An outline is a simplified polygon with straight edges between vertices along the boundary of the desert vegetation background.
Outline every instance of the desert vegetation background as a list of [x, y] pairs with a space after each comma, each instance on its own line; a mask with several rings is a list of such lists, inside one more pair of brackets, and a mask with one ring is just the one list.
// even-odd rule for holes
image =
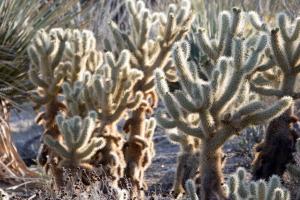
[[300, 200], [300, 108], [298, 100], [300, 96], [299, 84], [300, 62], [300, 0], [70, 0], [0, 0], [0, 199], [131, 199], [250, 200]]

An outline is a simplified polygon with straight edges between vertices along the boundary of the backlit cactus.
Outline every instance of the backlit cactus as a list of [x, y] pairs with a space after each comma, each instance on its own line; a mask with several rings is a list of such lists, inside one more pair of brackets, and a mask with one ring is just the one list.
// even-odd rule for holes
[[[39, 31], [29, 47], [28, 52], [31, 63], [29, 73], [29, 77], [31, 81], [37, 88], [35, 92], [31, 96], [32, 101], [36, 104], [36, 109], [44, 106], [45, 110], [40, 112], [36, 119], [37, 123], [43, 124], [45, 130], [43, 135], [50, 135], [58, 140], [60, 136], [58, 129], [55, 123], [55, 117], [60, 110], [64, 110], [65, 106], [62, 102], [58, 100], [58, 95], [69, 64], [62, 61], [67, 41], [69, 37], [69, 32], [61, 29], [52, 29], [49, 34], [44, 30]], [[53, 156], [46, 147], [42, 145], [38, 156], [38, 160], [41, 165], [46, 167], [46, 171], [47, 171], [49, 163], [53, 162]], [[50, 157], [47, 159], [47, 154]]]
[[244, 168], [238, 168], [236, 174], [232, 175], [228, 180], [227, 186], [228, 190], [228, 198], [232, 200], [249, 200], [253, 199], [262, 200], [288, 200], [290, 199], [290, 195], [287, 189], [283, 188], [281, 184], [281, 181], [279, 177], [275, 175], [270, 178], [268, 182], [264, 180], [254, 181], [249, 182], [246, 177], [246, 172]]
[[219, 16], [219, 30], [217, 39], [213, 40], [210, 39], [204, 29], [200, 28], [198, 31], [198, 35], [199, 43], [200, 47], [208, 57], [214, 61], [217, 61], [220, 56], [232, 56], [233, 40], [238, 34], [241, 30], [242, 18], [242, 13], [240, 9], [238, 8], [233, 8], [231, 13], [227, 11], [223, 11]]
[[[266, 51], [266, 56], [263, 63], [257, 69], [257, 75], [253, 79], [255, 80], [251, 82], [251, 89], [260, 94], [267, 96], [275, 96], [279, 98], [285, 96], [290, 96], [296, 99], [300, 97], [300, 93], [296, 91], [296, 80], [300, 70], [299, 62], [300, 60], [300, 50], [299, 46], [300, 32], [300, 20], [298, 17], [292, 22], [285, 13], [278, 13], [276, 23], [277, 28], [270, 28], [267, 23], [263, 22], [255, 12], [250, 12], [249, 14], [251, 23], [257, 30], [268, 34], [269, 47]], [[276, 81], [280, 83], [278, 86], [273, 84]], [[277, 72], [273, 70], [277, 68]]]
[[45, 135], [44, 142], [63, 159], [59, 161], [59, 167], [62, 167], [74, 169], [77, 167], [92, 168], [88, 163], [94, 154], [105, 146], [105, 141], [103, 138], [93, 137], [93, 133], [96, 127], [97, 112], [91, 111], [86, 118], [82, 119], [80, 116], [76, 116], [69, 118], [65, 118], [61, 115], [56, 115], [56, 123], [58, 126], [59, 130], [63, 137], [63, 141], [59, 142], [49, 135]]
[[[225, 193], [221, 186], [223, 180], [222, 167], [222, 152], [221, 147], [228, 139], [250, 125], [256, 125], [264, 123], [280, 115], [292, 105], [293, 101], [291, 97], [284, 97], [271, 106], [265, 106], [262, 102], [255, 100], [246, 103], [242, 101], [238, 108], [234, 109], [229, 105], [236, 101], [238, 94], [240, 94], [246, 76], [251, 73], [256, 69], [259, 56], [266, 44], [266, 36], [261, 36], [257, 41], [256, 46], [246, 60], [243, 42], [239, 39], [234, 39], [232, 57], [223, 57], [219, 58], [217, 63], [214, 67], [208, 81], [199, 78], [196, 66], [190, 66], [187, 60], [189, 56], [189, 45], [186, 43], [177, 43], [174, 48], [173, 52], [173, 56], [182, 89], [172, 94], [169, 90], [166, 82], [166, 78], [162, 70], [156, 70], [156, 79], [157, 90], [165, 105], [168, 116], [162, 115], [157, 115], [157, 120], [160, 125], [166, 128], [176, 128], [186, 134], [200, 138], [202, 144], [200, 149], [201, 157], [200, 165], [201, 183], [201, 198], [208, 199], [217, 194], [218, 198], [225, 199]], [[186, 112], [195, 114], [199, 116], [199, 122], [195, 125], [190, 125], [183, 116]]]
[[[264, 180], [255, 181], [251, 181], [247, 180], [246, 175], [246, 170], [243, 168], [238, 168], [236, 173], [230, 176], [225, 187], [227, 199], [234, 200], [291, 200], [289, 191], [282, 186], [280, 178], [276, 175], [272, 176], [268, 182]], [[192, 180], [188, 180], [186, 183], [187, 192], [188, 196], [191, 200], [197, 200], [199, 199], [196, 192], [196, 188], [194, 183]]]
[[[148, 118], [147, 113], [151, 114], [157, 103], [157, 95], [154, 89], [154, 78], [153, 73], [155, 69], [160, 68], [164, 70], [169, 80], [176, 80], [176, 75], [171, 60], [171, 50], [173, 43], [182, 39], [187, 33], [190, 28], [193, 16], [191, 10], [190, 2], [186, 0], [182, 1], [180, 5], [170, 4], [167, 14], [151, 12], [150, 10], [146, 8], [143, 1], [127, 0], [126, 4], [130, 17], [130, 21], [131, 29], [129, 34], [122, 32], [112, 21], [110, 24], [112, 33], [114, 37], [113, 44], [106, 39], [106, 49], [114, 52], [114, 54], [118, 55], [122, 49], [128, 49], [131, 53], [130, 60], [130, 64], [132, 68], [141, 70], [144, 75], [142, 79], [136, 82], [132, 90], [133, 95], [138, 92], [143, 92], [143, 101], [138, 108], [132, 111], [131, 118], [128, 119], [125, 125], [125, 130], [129, 134], [126, 151], [133, 152], [136, 145], [134, 137], [138, 137], [145, 138], [145, 120]], [[139, 184], [134, 184], [135, 190], [139, 190], [138, 185], [142, 185], [142, 178]], [[130, 178], [132, 182], [135, 182], [131, 172], [130, 174], [125, 174]], [[143, 157], [135, 159], [138, 160], [143, 160]], [[127, 164], [133, 160], [126, 160]]]
[[123, 50], [119, 55], [118, 59], [109, 52], [106, 53], [104, 57], [104, 64], [100, 67], [92, 74], [86, 71], [84, 80], [85, 82], [85, 87], [82, 92], [82, 100], [87, 110], [94, 110], [98, 112], [99, 126], [94, 133], [106, 139], [106, 146], [99, 151], [101, 155], [98, 159], [94, 159], [94, 165], [102, 165], [109, 175], [114, 180], [115, 184], [124, 174], [125, 163], [122, 148], [124, 144], [124, 139], [120, 132], [117, 129], [117, 124], [123, 116], [124, 117], [128, 110], [135, 109], [140, 103], [143, 97], [141, 91], [134, 94], [131, 91], [135, 83], [143, 77], [143, 75], [138, 69], [131, 69], [129, 64], [130, 54], [127, 50]]

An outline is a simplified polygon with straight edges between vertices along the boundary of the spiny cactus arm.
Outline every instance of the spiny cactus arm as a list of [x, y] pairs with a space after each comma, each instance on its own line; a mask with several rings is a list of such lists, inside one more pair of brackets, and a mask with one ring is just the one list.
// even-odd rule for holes
[[43, 139], [45, 144], [51, 148], [53, 150], [59, 155], [65, 158], [69, 158], [71, 156], [70, 153], [67, 149], [51, 136], [49, 135], [45, 135]]
[[255, 72], [261, 72], [266, 71], [270, 69], [276, 65], [276, 64], [274, 60], [269, 58], [265, 63], [263, 63], [256, 68]]
[[[162, 98], [166, 106], [168, 112], [175, 120], [179, 120], [180, 116], [181, 118], [183, 114], [182, 112], [179, 108], [179, 106], [178, 102], [174, 96], [169, 91], [169, 89], [165, 79], [165, 76], [162, 70], [158, 69], [155, 72], [155, 79], [157, 87], [157, 90], [159, 94]], [[189, 101], [188, 103], [190, 103]]]
[[[154, 86], [153, 71], [157, 68], [165, 69], [169, 72], [167, 77], [173, 79], [176, 77], [170, 73], [170, 50], [174, 42], [179, 40], [185, 36], [191, 24], [192, 18], [192, 13], [190, 9], [190, 3], [187, 1], [182, 1], [180, 6], [171, 5], [166, 16], [164, 13], [152, 13], [147, 9], [146, 9], [143, 1], [137, 1], [127, 0], [127, 6], [131, 19], [132, 30], [129, 36], [127, 36], [119, 31], [116, 26], [112, 26], [113, 32], [117, 32], [119, 36], [114, 38], [115, 41], [120, 40], [120, 35], [122, 38], [122, 45], [125, 45], [131, 52], [131, 57], [130, 61], [132, 68], [141, 69], [144, 73], [143, 79], [138, 82], [133, 89], [133, 91], [141, 91], [145, 93], [153, 90]], [[156, 33], [155, 39], [151, 39], [149, 34], [152, 27], [157, 25], [159, 29]], [[122, 49], [117, 44], [118, 49]]]
[[84, 91], [84, 86], [82, 82], [78, 81], [76, 81], [76, 82], [72, 84], [74, 86], [72, 87], [70, 83], [66, 82], [63, 83], [62, 86], [63, 93], [64, 97], [64, 99], [68, 108], [68, 111], [71, 116], [80, 115], [84, 114], [86, 113], [82, 113], [80, 109], [81, 101], [80, 96], [83, 89]]
[[265, 109], [267, 107], [260, 101], [253, 101], [249, 103], [238, 108], [236, 112], [232, 115], [231, 119], [234, 121], [240, 119], [242, 116], [252, 114], [257, 112], [257, 111]]
[[176, 128], [176, 124], [177, 125], [175, 120], [172, 120], [172, 119], [165, 116], [162, 116], [164, 115], [160, 112], [158, 112], [155, 116], [156, 119], [159, 125], [167, 129], [169, 129]]
[[[33, 40], [31, 45], [28, 49], [28, 54], [32, 64], [31, 65], [29, 71], [29, 77], [32, 82], [37, 88], [32, 94], [31, 97], [32, 101], [36, 104], [35, 107], [39, 108], [44, 105], [48, 104], [49, 105], [52, 103], [57, 104], [56, 109], [61, 109], [65, 106], [56, 100], [57, 96], [60, 92], [60, 87], [66, 74], [67, 70], [70, 66], [68, 62], [62, 62], [62, 56], [64, 53], [65, 48], [65, 44], [69, 36], [66, 31], [64, 31], [61, 29], [52, 29], [49, 34], [42, 30], [37, 33], [36, 37]], [[51, 112], [57, 112], [52, 109]]]
[[96, 124], [95, 122], [97, 118], [97, 113], [93, 111], [89, 112], [88, 116], [83, 120], [82, 125], [80, 130], [76, 130], [79, 131], [79, 136], [77, 140], [75, 146], [74, 144], [74, 149], [78, 149], [78, 148], [86, 146], [91, 138], [94, 130], [96, 126]]
[[103, 60], [101, 52], [96, 51], [96, 41], [92, 31], [86, 30], [81, 31], [77, 29], [70, 31], [70, 38], [66, 45], [66, 58], [70, 60], [72, 64], [68, 71], [67, 75], [67, 79], [71, 84], [77, 80], [82, 79], [80, 76], [81, 72], [88, 70], [94, 71], [101, 65]]
[[150, 70], [152, 72], [157, 68], [165, 69], [169, 65], [170, 61], [169, 59], [170, 51], [174, 43], [182, 39], [187, 33], [191, 26], [192, 20], [193, 20], [193, 16], [190, 8], [191, 6], [189, 1], [181, 1], [181, 3], [178, 7], [171, 4], [168, 11], [167, 16], [167, 21], [162, 20], [160, 21], [161, 25], [161, 33], [165, 36], [159, 37], [159, 43], [160, 49], [159, 53], [153, 56], [154, 61], [151, 65]]
[[264, 22], [263, 21], [260, 17], [257, 12], [253, 11], [251, 11], [247, 14], [249, 15], [250, 22], [254, 28], [258, 30], [258, 31], [269, 32], [269, 28], [267, 24]]
[[237, 8], [233, 8], [231, 13], [227, 11], [222, 12], [219, 17], [219, 27], [218, 40], [216, 45], [212, 45], [212, 41], [210, 41], [207, 35], [207, 33], [205, 33], [203, 29], [199, 29], [198, 32], [198, 38], [200, 45], [201, 48], [207, 56], [211, 59], [216, 62], [219, 57], [222, 56], [231, 56], [231, 52], [233, 39], [238, 31], [238, 27], [240, 26], [241, 18], [241, 10]]
[[[178, 99], [179, 104], [186, 110], [190, 112], [198, 112], [199, 108], [199, 107], [196, 106], [188, 96], [186, 96], [184, 92], [180, 91], [176, 91], [174, 94], [174, 96], [177, 100]], [[165, 94], [169, 93], [169, 89], [167, 83], [165, 79], [165, 76], [162, 70], [156, 70], [155, 75], [156, 84], [157, 88], [159, 94]], [[165, 97], [168, 99], [166, 99], [167, 101], [170, 100], [169, 97]]]
[[[234, 53], [233, 57], [234, 59], [232, 63], [234, 68], [234, 76], [230, 77], [229, 83], [228, 84], [222, 95], [220, 95], [220, 98], [215, 101], [213, 106], [212, 106], [211, 110], [214, 115], [217, 115], [223, 111], [227, 109], [231, 102], [235, 100], [237, 91], [239, 91], [244, 81], [243, 81], [245, 77], [255, 71], [261, 53], [265, 47], [267, 43], [267, 38], [265, 35], [261, 35], [259, 39], [254, 50], [245, 61], [244, 59], [243, 47], [243, 42], [239, 39], [234, 40]], [[231, 63], [229, 59], [226, 64], [228, 65]], [[225, 57], [221, 59], [226, 59]]]
[[229, 31], [230, 27], [230, 23], [231, 17], [229, 12], [228, 11], [224, 11], [220, 13], [219, 18], [219, 28], [217, 49], [218, 53], [222, 52], [222, 51], [224, 48], [226, 37], [228, 36], [227, 34]]
[[286, 14], [284, 13], [279, 13], [277, 16], [277, 20], [280, 31], [282, 36], [284, 40], [290, 42], [294, 41], [298, 38], [300, 30], [300, 20], [298, 17], [295, 21], [294, 26], [292, 30], [288, 30], [291, 28], [291, 22], [289, 22], [287, 18], [288, 18]]
[[[253, 87], [253, 89], [260, 93], [280, 97], [288, 95], [294, 98], [297, 96], [295, 89], [295, 84], [297, 75], [300, 71], [297, 64], [300, 56], [299, 50], [300, 46], [296, 41], [298, 40], [299, 36], [299, 20], [297, 19], [293, 22], [289, 21], [286, 14], [281, 13], [277, 15], [276, 23], [278, 28], [271, 29], [270, 31], [265, 32], [269, 34], [270, 46], [270, 51], [266, 51], [267, 56], [267, 63], [275, 64], [279, 69], [281, 73], [281, 76], [275, 76], [276, 80], [272, 80], [272, 77], [265, 76], [265, 78], [269, 79], [269, 82], [263, 83], [258, 87], [260, 88]], [[280, 81], [280, 85], [275, 87], [279, 87], [277, 88], [269, 90], [261, 87]], [[262, 67], [260, 71], [271, 69], [267, 67], [266, 68]], [[280, 90], [282, 92], [274, 91], [276, 90]], [[257, 85], [254, 81], [253, 83]]]
[[85, 146], [83, 146], [76, 151], [76, 156], [83, 162], [85, 162], [91, 159], [92, 155], [93, 157], [97, 151], [103, 148], [106, 144], [106, 142], [104, 138], [92, 138], [89, 143]]
[[[30, 79], [33, 83], [33, 84], [43, 88], [47, 88], [48, 87], [48, 83], [46, 81], [39, 77], [38, 71], [35, 69], [30, 69], [28, 73]], [[30, 51], [29, 49], [28, 51]]]
[[109, 124], [118, 120], [124, 113], [128, 109], [134, 109], [139, 106], [143, 98], [143, 94], [141, 92], [137, 92], [133, 95], [132, 91], [133, 85], [143, 77], [143, 73], [139, 70], [130, 68], [129, 64], [130, 54], [127, 50], [123, 50], [120, 54], [117, 60], [111, 52], [107, 52], [104, 57], [105, 59], [104, 65], [98, 68], [93, 75], [86, 73], [85, 78], [86, 87], [83, 91], [82, 100], [84, 102], [88, 102], [88, 107], [98, 111], [98, 117], [101, 121]]
[[257, 195], [259, 200], [263, 200], [266, 199], [267, 193], [268, 192], [267, 189], [268, 189], [267, 187], [267, 183], [263, 180], [259, 180], [257, 183]]
[[[197, 34], [198, 36], [201, 49], [204, 51], [207, 56], [213, 60], [217, 60], [219, 56], [218, 52], [215, 49], [212, 45], [211, 42], [206, 34], [204, 29], [200, 28], [199, 30], [198, 28], [198, 32]], [[220, 35], [221, 39], [224, 41], [223, 37], [226, 37], [222, 35]], [[221, 34], [227, 34], [225, 33], [223, 33], [223, 31], [222, 30]], [[219, 44], [220, 48], [222, 48], [221, 45], [222, 44]]]
[[276, 176], [278, 175], [273, 175], [270, 179], [268, 185], [268, 192], [266, 198], [268, 200], [269, 200], [273, 199], [275, 192], [276, 188], [280, 189], [278, 188], [281, 187], [281, 182], [280, 177]]
[[159, 125], [167, 129], [177, 128], [181, 131], [189, 135], [200, 138], [201, 139], [205, 138], [205, 136], [201, 128], [199, 127], [192, 127], [188, 124], [182, 121], [174, 120], [173, 118], [169, 118], [164, 116], [160, 113], [155, 116], [157, 121]]
[[59, 165], [62, 166], [69, 164], [74, 165], [74, 166], [85, 162], [91, 158], [97, 150], [101, 149], [105, 146], [105, 142], [104, 138], [96, 138], [91, 136], [94, 131], [95, 127], [95, 121], [97, 116], [97, 112], [91, 111], [87, 117], [83, 120], [78, 116], [72, 117], [68, 119], [65, 118], [60, 115], [57, 116], [56, 119], [59, 129], [63, 136], [63, 144], [56, 140], [50, 136], [46, 135], [45, 138], [45, 143], [52, 149], [61, 157], [63, 162]]
[[250, 83], [251, 90], [259, 94], [261, 94], [265, 96], [273, 96], [282, 97], [284, 95], [283, 91], [275, 88], [273, 88], [269, 86], [260, 86], [253, 84], [255, 83]]
[[276, 28], [271, 31], [270, 41], [272, 50], [272, 51], [274, 55], [274, 59], [276, 60], [277, 65], [281, 68], [283, 72], [288, 72], [291, 67], [287, 56], [286, 53], [280, 44], [279, 39], [279, 30], [281, 29]]
[[60, 133], [63, 135], [65, 144], [66, 144], [66, 147], [73, 147], [75, 145], [76, 141], [77, 135], [75, 135], [73, 130], [71, 128], [69, 124], [73, 122], [69, 121], [66, 121], [61, 114], [60, 114], [56, 116], [56, 123], [58, 126]]
[[290, 97], [282, 97], [281, 99], [271, 106], [265, 109], [246, 116], [242, 119], [240, 123], [240, 127], [244, 128], [250, 125], [257, 125], [271, 120], [277, 117], [287, 110], [293, 103], [293, 99]]
[[239, 131], [249, 126], [250, 125], [258, 125], [269, 121], [277, 117], [288, 109], [293, 103], [293, 99], [290, 97], [284, 97], [279, 100], [272, 105], [263, 109], [258, 109], [257, 112], [246, 114], [240, 118], [241, 119], [236, 118], [233, 120], [232, 116], [236, 115], [233, 113], [232, 115], [228, 115], [228, 119], [225, 114], [225, 116], [223, 120], [222, 120], [225, 124], [225, 126], [220, 130], [216, 133], [214, 138], [211, 142], [211, 146], [215, 148], [221, 147], [226, 141], [230, 137], [235, 134], [239, 134]]

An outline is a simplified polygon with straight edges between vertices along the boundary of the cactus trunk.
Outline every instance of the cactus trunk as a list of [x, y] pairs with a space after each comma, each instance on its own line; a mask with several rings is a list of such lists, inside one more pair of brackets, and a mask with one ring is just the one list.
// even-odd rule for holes
[[222, 186], [224, 179], [222, 171], [222, 158], [223, 154], [221, 148], [217, 149], [212, 149], [209, 141], [204, 141], [203, 144], [202, 149], [201, 160], [202, 160], [200, 169], [201, 179], [201, 199], [206, 200], [208, 200], [216, 198], [220, 200], [224, 200], [226, 199], [226, 195]]
[[[63, 177], [63, 170], [57, 167], [58, 163], [54, 160], [55, 154], [47, 145], [43, 144], [40, 147], [39, 151], [38, 158], [37, 158], [40, 165], [45, 167], [46, 171], [46, 172], [50, 171], [54, 178], [57, 189], [58, 188], [62, 187], [64, 185], [62, 177]], [[44, 118], [45, 122], [44, 126], [45, 130], [42, 137], [46, 135], [50, 135], [51, 136], [57, 140], [59, 140], [60, 136], [60, 134], [57, 126], [55, 123], [55, 117], [58, 113], [61, 107], [61, 103], [60, 103], [55, 99], [54, 99], [48, 103], [45, 107], [45, 116]]]
[[142, 168], [139, 168], [142, 154], [143, 153], [138, 150], [139, 148], [135, 143], [135, 139], [134, 141], [135, 136], [145, 137], [145, 128], [146, 112], [145, 110], [141, 105], [138, 109], [134, 110], [132, 114], [132, 118], [130, 120], [130, 132], [128, 140], [125, 144], [127, 148], [124, 148], [124, 153], [126, 165], [125, 171], [125, 175], [129, 180], [132, 188], [131, 189], [131, 198], [135, 198], [138, 197], [142, 199], [143, 193], [144, 177], [140, 175], [144, 173]]

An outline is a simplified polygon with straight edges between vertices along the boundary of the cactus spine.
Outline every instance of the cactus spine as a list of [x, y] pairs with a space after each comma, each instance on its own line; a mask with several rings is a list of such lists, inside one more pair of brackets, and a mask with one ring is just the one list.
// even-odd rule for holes
[[[229, 106], [231, 103], [236, 101], [237, 94], [239, 94], [246, 76], [256, 69], [259, 55], [266, 45], [266, 36], [261, 36], [258, 40], [255, 49], [245, 60], [243, 48], [236, 48], [243, 46], [243, 41], [239, 39], [234, 40], [233, 57], [230, 58], [224, 57], [219, 58], [213, 69], [208, 81], [201, 79], [197, 74], [196, 66], [190, 66], [187, 60], [189, 56], [189, 46], [186, 42], [176, 44], [173, 51], [173, 57], [181, 85], [183, 89], [174, 93], [170, 92], [167, 85], [165, 76], [162, 70], [156, 70], [156, 82], [157, 90], [165, 105], [168, 116], [158, 115], [157, 119], [159, 124], [163, 127], [168, 128], [176, 128], [186, 134], [200, 138], [202, 143], [200, 151], [201, 151], [200, 173], [201, 175], [201, 199], [209, 199], [215, 194], [221, 199], [225, 199], [225, 193], [221, 186], [223, 182], [223, 175], [221, 170], [222, 158], [222, 152], [221, 148], [225, 141], [235, 134], [237, 134], [246, 127], [250, 125], [257, 125], [268, 121], [278, 116], [291, 106], [293, 102], [292, 98], [288, 97], [284, 97], [269, 107], [264, 106], [262, 102], [254, 100], [246, 103], [244, 102], [235, 110]], [[195, 125], [190, 125], [184, 117], [184, 112], [193, 113], [199, 116], [200, 122]], [[221, 83], [227, 87], [220, 87]]]

